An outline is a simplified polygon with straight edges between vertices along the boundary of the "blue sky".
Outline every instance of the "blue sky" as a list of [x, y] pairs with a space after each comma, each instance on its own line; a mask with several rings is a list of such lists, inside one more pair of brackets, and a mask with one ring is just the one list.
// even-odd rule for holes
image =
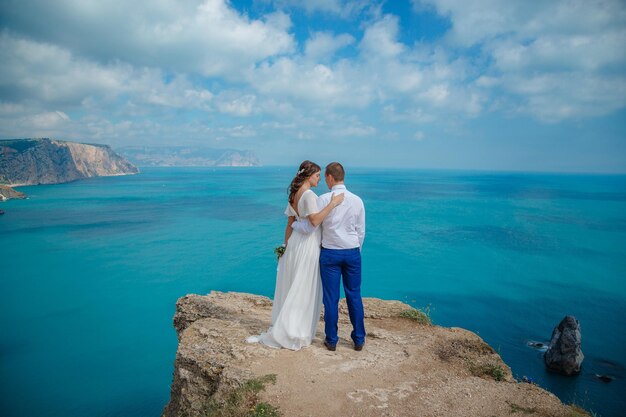
[[398, 0], [392, 1], [296, 0], [153, 0], [149, 1], [97, 0], [0, 0], [0, 137], [49, 137], [122, 146], [190, 145], [253, 150], [266, 165], [296, 165], [304, 158], [323, 164], [337, 159], [349, 166], [584, 172], [626, 172], [626, 4], [621, 0], [564, 0], [542, 1], [510, 0]]

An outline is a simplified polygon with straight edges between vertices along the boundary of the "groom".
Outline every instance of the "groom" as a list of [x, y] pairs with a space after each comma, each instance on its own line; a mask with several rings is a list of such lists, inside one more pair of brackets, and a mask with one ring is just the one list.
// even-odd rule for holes
[[[335, 351], [338, 340], [338, 304], [340, 296], [340, 284], [342, 276], [350, 320], [353, 328], [351, 335], [355, 351], [361, 351], [365, 343], [364, 311], [360, 292], [361, 280], [361, 251], [365, 234], [365, 212], [362, 200], [356, 195], [348, 191], [344, 184], [345, 171], [342, 165], [336, 161], [327, 165], [325, 172], [325, 180], [328, 187], [331, 191], [320, 196], [318, 200], [318, 207], [325, 207], [330, 201], [333, 193], [344, 193], [345, 199], [342, 204], [333, 209], [321, 224], [322, 230], [322, 246], [320, 256], [320, 270], [323, 289], [323, 295], [325, 330], [326, 337], [324, 343], [328, 350]], [[311, 227], [309, 222], [294, 222], [292, 228], [305, 232]]]

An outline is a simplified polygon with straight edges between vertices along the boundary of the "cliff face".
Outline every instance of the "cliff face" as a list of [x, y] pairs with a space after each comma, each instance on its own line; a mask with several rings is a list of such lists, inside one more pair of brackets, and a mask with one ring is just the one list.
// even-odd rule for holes
[[[350, 326], [345, 303], [340, 306], [339, 341], [336, 352], [327, 351], [323, 345], [323, 322], [318, 328], [317, 337], [311, 346], [298, 352], [245, 343], [246, 338], [266, 330], [270, 323], [272, 302], [268, 298], [249, 294], [212, 292], [209, 296], [188, 295], [178, 300], [174, 322], [179, 340], [170, 400], [163, 413], [163, 417], [221, 415], [219, 406], [228, 411], [222, 415], [231, 415], [238, 401], [244, 401], [242, 416], [257, 404], [265, 409], [277, 407], [283, 416], [316, 416], [326, 415], [349, 416], [508, 416], [519, 411], [544, 416], [585, 416], [584, 412], [564, 405], [552, 394], [532, 384], [516, 382], [499, 355], [476, 335], [463, 329], [425, 325], [401, 316], [411, 307], [399, 302], [364, 298], [368, 336], [363, 352], [353, 351], [349, 338]], [[261, 381], [266, 381], [265, 390], [246, 396]]]
[[21, 139], [19, 140], [0, 140], [0, 183], [12, 186], [62, 183], [90, 177], [134, 174], [139, 172], [135, 166], [111, 150], [109, 146], [76, 143], [46, 139]]

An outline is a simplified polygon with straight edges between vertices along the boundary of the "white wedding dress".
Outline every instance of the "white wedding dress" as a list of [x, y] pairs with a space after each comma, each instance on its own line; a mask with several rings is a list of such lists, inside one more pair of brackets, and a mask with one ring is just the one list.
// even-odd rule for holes
[[[251, 343], [259, 342], [272, 347], [297, 350], [310, 345], [315, 335], [322, 305], [322, 290], [319, 265], [319, 261], [321, 238], [321, 230], [319, 226], [313, 233], [307, 235], [294, 230], [288, 241], [286, 251], [279, 260], [272, 313], [272, 325], [267, 331], [259, 336], [248, 337], [247, 341]], [[298, 202], [298, 215], [290, 204], [285, 211], [286, 216], [295, 216], [299, 220], [307, 220], [307, 215], [318, 212], [316, 193], [310, 190], [306, 190]]]

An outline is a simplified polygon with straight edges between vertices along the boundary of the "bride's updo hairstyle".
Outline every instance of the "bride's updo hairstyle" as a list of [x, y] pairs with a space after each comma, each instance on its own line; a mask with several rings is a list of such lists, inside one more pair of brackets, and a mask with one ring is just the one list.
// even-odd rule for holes
[[295, 195], [300, 188], [306, 180], [306, 179], [317, 172], [321, 171], [320, 166], [313, 162], [308, 160], [302, 162], [296, 175], [292, 181], [288, 189], [289, 194], [289, 198], [288, 200], [291, 205], [293, 205]]

